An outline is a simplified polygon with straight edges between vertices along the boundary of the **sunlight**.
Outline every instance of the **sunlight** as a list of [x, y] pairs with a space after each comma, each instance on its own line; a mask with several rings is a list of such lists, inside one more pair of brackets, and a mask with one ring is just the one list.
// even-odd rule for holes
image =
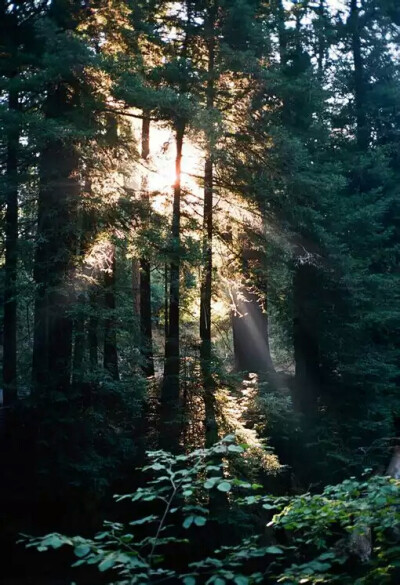
[[[131, 166], [125, 185], [137, 193], [142, 191], [144, 182], [148, 191], [151, 195], [151, 205], [155, 212], [168, 215], [172, 201], [173, 189], [177, 179], [175, 165], [176, 149], [174, 132], [160, 123], [152, 122], [150, 130], [150, 155], [146, 161], [140, 160]], [[204, 163], [204, 151], [187, 137], [184, 142], [181, 172], [181, 184], [184, 197], [183, 203], [185, 210], [190, 216], [202, 214], [202, 189], [198, 183], [196, 177], [201, 176]], [[132, 131], [138, 143], [140, 144], [142, 120], [133, 118], [131, 120]]]

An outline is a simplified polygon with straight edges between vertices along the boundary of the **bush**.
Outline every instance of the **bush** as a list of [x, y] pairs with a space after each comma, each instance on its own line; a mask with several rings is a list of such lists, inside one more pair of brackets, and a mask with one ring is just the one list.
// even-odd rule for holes
[[[305, 494], [290, 498], [258, 495], [259, 486], [229, 477], [230, 458], [242, 457], [245, 447], [235, 444], [235, 436], [228, 436], [210, 449], [199, 449], [187, 455], [172, 455], [163, 451], [148, 452], [150, 463], [142, 470], [150, 478], [134, 494], [115, 496], [117, 502], [128, 501], [134, 503], [142, 513], [127, 524], [105, 522], [103, 531], [93, 538], [69, 537], [55, 533], [39, 538], [28, 538], [27, 546], [42, 551], [68, 546], [73, 547], [77, 559], [73, 566], [94, 565], [102, 572], [110, 571], [109, 582], [121, 585], [143, 585], [147, 583], [170, 583], [218, 585], [228, 584], [247, 585], [254, 583], [283, 583], [287, 585], [333, 583], [344, 585], [396, 584], [396, 572], [399, 567], [400, 481], [385, 477], [373, 477], [361, 480], [351, 478], [336, 486], [327, 487], [320, 495]], [[223, 509], [226, 522], [223, 527], [221, 545], [208, 556], [201, 557], [202, 547], [192, 547], [190, 555], [173, 560], [174, 555], [181, 547], [197, 541], [196, 529], [201, 531], [202, 540], [207, 539], [215, 528], [215, 508]], [[237, 542], [233, 542], [227, 524], [237, 510], [245, 510], [251, 517], [255, 512], [263, 517], [263, 529], [250, 536], [244, 528]]]

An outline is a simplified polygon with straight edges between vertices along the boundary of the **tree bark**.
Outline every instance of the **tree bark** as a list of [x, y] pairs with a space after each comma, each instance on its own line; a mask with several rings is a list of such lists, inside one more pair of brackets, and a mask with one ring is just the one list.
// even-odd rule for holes
[[172, 223], [172, 238], [170, 272], [169, 307], [168, 310], [169, 315], [168, 326], [168, 330], [165, 347], [164, 382], [163, 387], [162, 398], [163, 402], [168, 404], [172, 407], [177, 408], [179, 401], [180, 348], [180, 231], [181, 209], [181, 168], [182, 160], [183, 140], [185, 129], [185, 123], [178, 123], [176, 130], [176, 178], [174, 188], [173, 210]]
[[295, 367], [294, 398], [294, 403], [297, 409], [305, 415], [310, 416], [316, 414], [319, 389], [321, 385], [321, 375], [319, 361], [318, 332], [312, 316], [316, 310], [313, 306], [313, 291], [316, 287], [317, 274], [314, 266], [307, 264], [301, 264], [296, 267], [293, 284], [294, 296], [294, 311], [293, 332]]
[[354, 92], [357, 132], [357, 143], [359, 150], [364, 151], [368, 149], [370, 138], [370, 130], [368, 122], [368, 118], [366, 112], [366, 84], [362, 54], [362, 49], [360, 31], [360, 20], [358, 0], [350, 0], [350, 7], [349, 24], [351, 32], [354, 70]]
[[[204, 386], [205, 420], [205, 443], [208, 448], [218, 440], [218, 435], [215, 410], [215, 404], [214, 385], [211, 370], [212, 346], [211, 317], [213, 253], [213, 197], [214, 189], [213, 166], [213, 136], [207, 140], [204, 174], [204, 199], [203, 222], [203, 265], [200, 296], [200, 335], [201, 343], [200, 350], [201, 366]], [[214, 107], [215, 93], [215, 31], [215, 14], [216, 6], [212, 6], [206, 25], [206, 39], [208, 54], [208, 65], [206, 95], [206, 108], [211, 114]]]
[[245, 286], [232, 291], [233, 296], [234, 308], [232, 312], [232, 323], [235, 361], [235, 367], [237, 371], [242, 371], [252, 373], [270, 373], [274, 370], [270, 353], [268, 329], [268, 319], [261, 302], [258, 294]]
[[[162, 412], [163, 440], [170, 450], [177, 450], [179, 443], [180, 421], [178, 420], [180, 412], [180, 282], [181, 251], [180, 246], [181, 213], [182, 179], [181, 172], [184, 136], [186, 128], [186, 116], [178, 114], [175, 118], [175, 140], [176, 144], [175, 175], [172, 218], [171, 243], [171, 257], [169, 274], [170, 280], [168, 311], [168, 326], [165, 344], [164, 375], [161, 394]], [[188, 50], [191, 31], [192, 9], [191, 0], [186, 0], [185, 5], [187, 13], [185, 21], [185, 36], [179, 57], [185, 62], [188, 57]], [[180, 90], [183, 95], [188, 91], [188, 78], [183, 75]]]
[[132, 283], [133, 305], [133, 312], [138, 324], [140, 321], [140, 312], [141, 314], [140, 305], [140, 261], [136, 258], [132, 258]]
[[[80, 189], [78, 172], [79, 158], [74, 144], [52, 138], [41, 152], [40, 173], [40, 188], [38, 204], [38, 224], [34, 271], [36, 285], [34, 346], [33, 351], [33, 383], [36, 391], [49, 390], [64, 392], [68, 390], [70, 383], [72, 351], [72, 318], [69, 312], [72, 293], [71, 286], [71, 279], [73, 268], [73, 258], [76, 251], [77, 236], [76, 231], [78, 201]], [[76, 91], [72, 94], [69, 86], [60, 81], [55, 88], [49, 91], [44, 113], [48, 119], [57, 119], [62, 117], [70, 110], [76, 97]]]
[[115, 312], [116, 308], [115, 294], [116, 278], [116, 257], [115, 244], [110, 242], [108, 250], [108, 263], [104, 278], [104, 302], [106, 314], [104, 321], [104, 358], [103, 363], [104, 367], [109, 373], [114, 380], [119, 381], [119, 369], [118, 360], [117, 341], [116, 318]]
[[79, 306], [79, 313], [75, 319], [74, 336], [73, 374], [73, 381], [75, 385], [79, 385], [82, 381], [83, 377], [83, 368], [85, 352], [85, 315], [83, 306], [86, 300], [85, 295], [79, 295], [78, 300]]
[[327, 49], [327, 45], [326, 36], [324, 28], [324, 24], [326, 17], [326, 11], [325, 0], [320, 0], [317, 12], [318, 14], [319, 29], [318, 32], [318, 53], [317, 57], [318, 69], [318, 76], [321, 82], [323, 78], [324, 65]]
[[165, 344], [168, 337], [169, 317], [169, 275], [168, 264], [166, 261], [164, 268], [164, 336]]
[[[141, 342], [141, 350], [143, 358], [143, 372], [147, 377], [154, 376], [153, 340], [152, 337], [152, 319], [151, 296], [151, 269], [150, 262], [144, 257], [140, 259], [140, 320]], [[147, 161], [150, 153], [150, 118], [144, 111], [142, 126], [142, 147], [141, 156], [143, 161]], [[149, 217], [150, 207], [147, 178], [147, 176], [142, 182], [142, 201], [144, 204], [146, 216], [145, 222], [147, 225]]]
[[98, 291], [93, 288], [89, 295], [90, 311], [90, 315], [88, 325], [88, 336], [89, 356], [90, 370], [93, 374], [97, 369], [98, 365], [98, 345], [99, 347], [98, 334], [99, 320], [98, 316], [99, 310], [99, 304]]
[[242, 234], [242, 250], [241, 254], [242, 266], [242, 273], [247, 283], [232, 289], [233, 304], [232, 321], [235, 362], [235, 366], [238, 371], [244, 371], [252, 373], [275, 374], [274, 368], [270, 352], [267, 304], [267, 284], [265, 280], [265, 271], [261, 271], [263, 258], [259, 251], [255, 250], [251, 243], [246, 236]]
[[[17, 399], [17, 272], [18, 250], [18, 153], [19, 131], [17, 121], [14, 127], [9, 130], [7, 138], [6, 173], [7, 180], [6, 191], [5, 238], [5, 273], [4, 296], [4, 339], [3, 362], [3, 376], [4, 392], [3, 403], [7, 406], [13, 404]], [[17, 113], [19, 108], [18, 92], [10, 89], [8, 101], [9, 111]]]

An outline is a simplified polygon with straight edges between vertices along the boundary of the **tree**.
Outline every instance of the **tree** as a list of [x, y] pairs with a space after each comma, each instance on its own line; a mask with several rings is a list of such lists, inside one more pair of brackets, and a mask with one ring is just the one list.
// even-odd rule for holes
[[19, 121], [18, 117], [19, 105], [19, 96], [17, 86], [17, 78], [19, 65], [16, 54], [19, 43], [20, 32], [18, 10], [16, 6], [11, 13], [6, 11], [6, 6], [4, 2], [0, 5], [2, 26], [3, 51], [8, 58], [1, 72], [8, 80], [8, 104], [9, 120], [6, 135], [6, 170], [5, 197], [6, 205], [5, 228], [5, 272], [4, 295], [4, 333], [3, 366], [4, 401], [6, 405], [13, 404], [17, 397], [17, 269], [18, 254], [17, 250], [18, 240], [18, 185]]
[[[149, 260], [141, 257], [140, 262], [139, 284], [140, 298], [140, 319], [141, 341], [142, 352], [144, 360], [143, 370], [146, 376], [154, 376], [153, 344], [152, 339], [152, 321], [151, 298], [151, 266]], [[143, 112], [141, 147], [141, 156], [145, 164], [150, 154], [150, 116], [145, 112]], [[142, 199], [145, 209], [145, 213], [148, 217], [150, 205], [147, 182], [145, 177], [142, 181]]]

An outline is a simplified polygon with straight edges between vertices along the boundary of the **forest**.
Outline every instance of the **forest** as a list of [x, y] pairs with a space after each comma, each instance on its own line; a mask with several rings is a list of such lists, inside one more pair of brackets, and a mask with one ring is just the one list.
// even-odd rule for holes
[[0, 0], [0, 559], [1, 585], [320, 585], [400, 585], [400, 4], [397, 0]]

